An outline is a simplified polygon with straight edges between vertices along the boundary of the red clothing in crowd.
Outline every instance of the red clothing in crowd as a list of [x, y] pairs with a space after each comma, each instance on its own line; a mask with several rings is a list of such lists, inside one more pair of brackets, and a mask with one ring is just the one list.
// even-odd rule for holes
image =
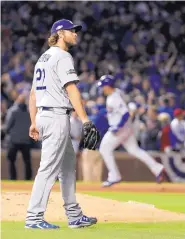
[[165, 148], [171, 145], [170, 140], [170, 132], [171, 130], [170, 125], [165, 126], [162, 130], [161, 141], [160, 146], [160, 150], [163, 151], [164, 151]]

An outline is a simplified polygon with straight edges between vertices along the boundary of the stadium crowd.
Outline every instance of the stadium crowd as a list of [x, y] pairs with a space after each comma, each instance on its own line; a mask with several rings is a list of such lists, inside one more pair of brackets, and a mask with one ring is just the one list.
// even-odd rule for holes
[[151, 2], [90, 2], [86, 1], [78, 2], [65, 2], [44, 1], [40, 2], [2, 2], [2, 41], [1, 45], [2, 49], [1, 66], [2, 73], [1, 80], [1, 139], [4, 143], [6, 132], [6, 123], [7, 111], [15, 104], [20, 94], [25, 96], [24, 104], [27, 103], [33, 75], [34, 65], [38, 58], [48, 47], [47, 41], [52, 23], [57, 20], [63, 18], [70, 19], [74, 22], [83, 26], [83, 30], [79, 35], [79, 44], [71, 50], [75, 63], [75, 67], [80, 79], [78, 86], [82, 94], [88, 113], [92, 119], [99, 123], [100, 131], [105, 122], [97, 118], [104, 109], [105, 99], [99, 95], [95, 82], [104, 74], [110, 74], [114, 75], [117, 87], [125, 91], [125, 100], [133, 113], [133, 121], [137, 117], [140, 125], [137, 137], [141, 147], [147, 150], [160, 150], [158, 138], [162, 131], [161, 121], [158, 115], [166, 112], [170, 115], [165, 118], [168, 123], [174, 118], [174, 110], [178, 108], [185, 109], [185, 26], [184, 22], [185, 16], [185, 6], [180, 2], [167, 2], [163, 1]]

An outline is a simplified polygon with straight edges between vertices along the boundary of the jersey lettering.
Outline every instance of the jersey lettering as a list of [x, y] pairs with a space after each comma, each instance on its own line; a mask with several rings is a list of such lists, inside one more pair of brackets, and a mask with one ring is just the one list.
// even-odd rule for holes
[[38, 62], [47, 62], [51, 56], [50, 54], [44, 54], [39, 58]]
[[46, 88], [46, 86], [43, 86], [43, 85], [45, 78], [45, 71], [43, 68], [42, 71], [39, 67], [36, 71], [37, 78], [36, 79], [37, 83], [38, 81], [42, 81], [42, 85], [39, 85], [37, 84], [36, 90], [45, 90]]
[[67, 75], [72, 74], [76, 74], [76, 71], [73, 69], [71, 69], [65, 73], [67, 73]]

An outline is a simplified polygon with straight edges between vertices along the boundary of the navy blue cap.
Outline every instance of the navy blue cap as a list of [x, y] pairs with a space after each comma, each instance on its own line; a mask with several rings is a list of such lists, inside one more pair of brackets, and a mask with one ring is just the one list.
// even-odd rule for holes
[[52, 26], [51, 30], [51, 34], [53, 34], [60, 30], [66, 30], [75, 29], [76, 32], [80, 31], [82, 28], [82, 26], [81, 25], [77, 25], [73, 24], [73, 22], [69, 20], [65, 19], [63, 19], [56, 21]]

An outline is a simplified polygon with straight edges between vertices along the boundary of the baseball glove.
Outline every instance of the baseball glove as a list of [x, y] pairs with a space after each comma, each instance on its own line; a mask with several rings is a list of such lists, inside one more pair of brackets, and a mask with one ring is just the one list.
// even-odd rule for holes
[[90, 121], [91, 122], [87, 122], [83, 124], [82, 135], [80, 144], [80, 148], [86, 148], [91, 150], [95, 150], [98, 143], [100, 139], [100, 135], [97, 129], [94, 124]]

